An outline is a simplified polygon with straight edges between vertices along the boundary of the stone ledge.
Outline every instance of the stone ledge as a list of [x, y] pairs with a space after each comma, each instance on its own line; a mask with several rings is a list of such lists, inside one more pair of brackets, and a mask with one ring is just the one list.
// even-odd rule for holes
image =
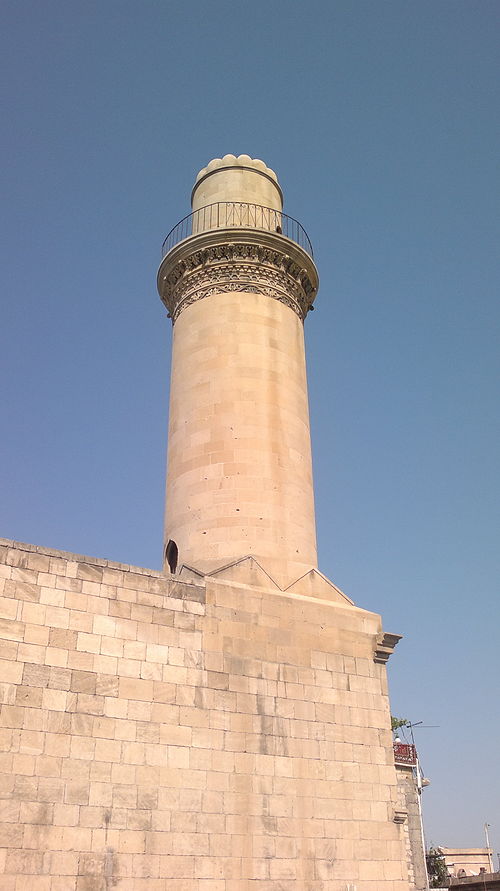
[[127, 564], [56, 549], [48, 548], [23, 542], [0, 538], [0, 547], [23, 551], [66, 560], [79, 563], [85, 563], [105, 568], [113, 569], [156, 578], [171, 580], [164, 572], [142, 567], [138, 567], [131, 564]]

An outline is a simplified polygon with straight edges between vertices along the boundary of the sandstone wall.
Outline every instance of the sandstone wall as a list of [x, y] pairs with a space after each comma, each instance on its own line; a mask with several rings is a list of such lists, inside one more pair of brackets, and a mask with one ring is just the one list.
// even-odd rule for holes
[[411, 766], [398, 765], [396, 769], [400, 805], [402, 810], [407, 816], [404, 828], [406, 843], [408, 871], [411, 891], [427, 891], [428, 885], [419, 796], [414, 770]]
[[169, 420], [166, 514], [166, 537], [175, 540], [182, 561], [208, 572], [245, 554], [253, 554], [272, 575], [290, 583], [317, 562], [311, 453], [303, 323], [286, 305], [261, 294], [222, 293], [209, 296], [185, 310], [174, 325]]
[[0, 738], [0, 890], [50, 891], [257, 891], [381, 891], [407, 891], [403, 828], [392, 821], [397, 796], [384, 667], [372, 660], [379, 618], [353, 606], [279, 591], [255, 569], [252, 586], [221, 576], [190, 581], [173, 581], [158, 573], [2, 541], [0, 571], [0, 691], [1, 695]]

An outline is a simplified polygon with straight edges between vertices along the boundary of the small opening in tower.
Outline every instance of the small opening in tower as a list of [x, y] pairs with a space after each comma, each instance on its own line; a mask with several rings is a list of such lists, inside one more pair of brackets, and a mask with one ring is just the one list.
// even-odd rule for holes
[[166, 546], [165, 553], [165, 557], [169, 567], [171, 573], [175, 574], [177, 568], [178, 558], [178, 548], [174, 540], [169, 540]]

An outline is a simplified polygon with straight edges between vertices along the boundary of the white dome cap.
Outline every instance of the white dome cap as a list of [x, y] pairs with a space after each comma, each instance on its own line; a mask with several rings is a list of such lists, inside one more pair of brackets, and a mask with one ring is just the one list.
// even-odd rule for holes
[[269, 207], [281, 211], [283, 206], [283, 197], [276, 173], [261, 160], [243, 154], [237, 157], [233, 154], [227, 154], [223, 157], [213, 159], [198, 173], [191, 197], [193, 210], [219, 202], [231, 202], [252, 204]]
[[235, 167], [252, 168], [267, 175], [271, 179], [278, 183], [278, 179], [275, 171], [270, 168], [260, 159], [253, 159], [249, 156], [241, 153], [238, 157], [232, 154], [227, 154], [222, 158], [217, 158], [213, 159], [203, 168], [199, 172], [196, 178], [196, 183], [210, 173], [220, 168]]

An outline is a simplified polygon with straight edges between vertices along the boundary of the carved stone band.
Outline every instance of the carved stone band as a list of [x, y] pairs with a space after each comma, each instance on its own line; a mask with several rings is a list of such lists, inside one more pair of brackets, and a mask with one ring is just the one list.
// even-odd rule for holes
[[181, 242], [166, 255], [159, 269], [158, 284], [160, 295], [174, 323], [179, 315], [187, 306], [214, 293], [242, 292], [263, 294], [288, 306], [303, 320], [311, 307], [318, 289], [318, 275], [312, 258], [296, 243], [274, 232], [232, 228], [212, 230], [195, 235]]

